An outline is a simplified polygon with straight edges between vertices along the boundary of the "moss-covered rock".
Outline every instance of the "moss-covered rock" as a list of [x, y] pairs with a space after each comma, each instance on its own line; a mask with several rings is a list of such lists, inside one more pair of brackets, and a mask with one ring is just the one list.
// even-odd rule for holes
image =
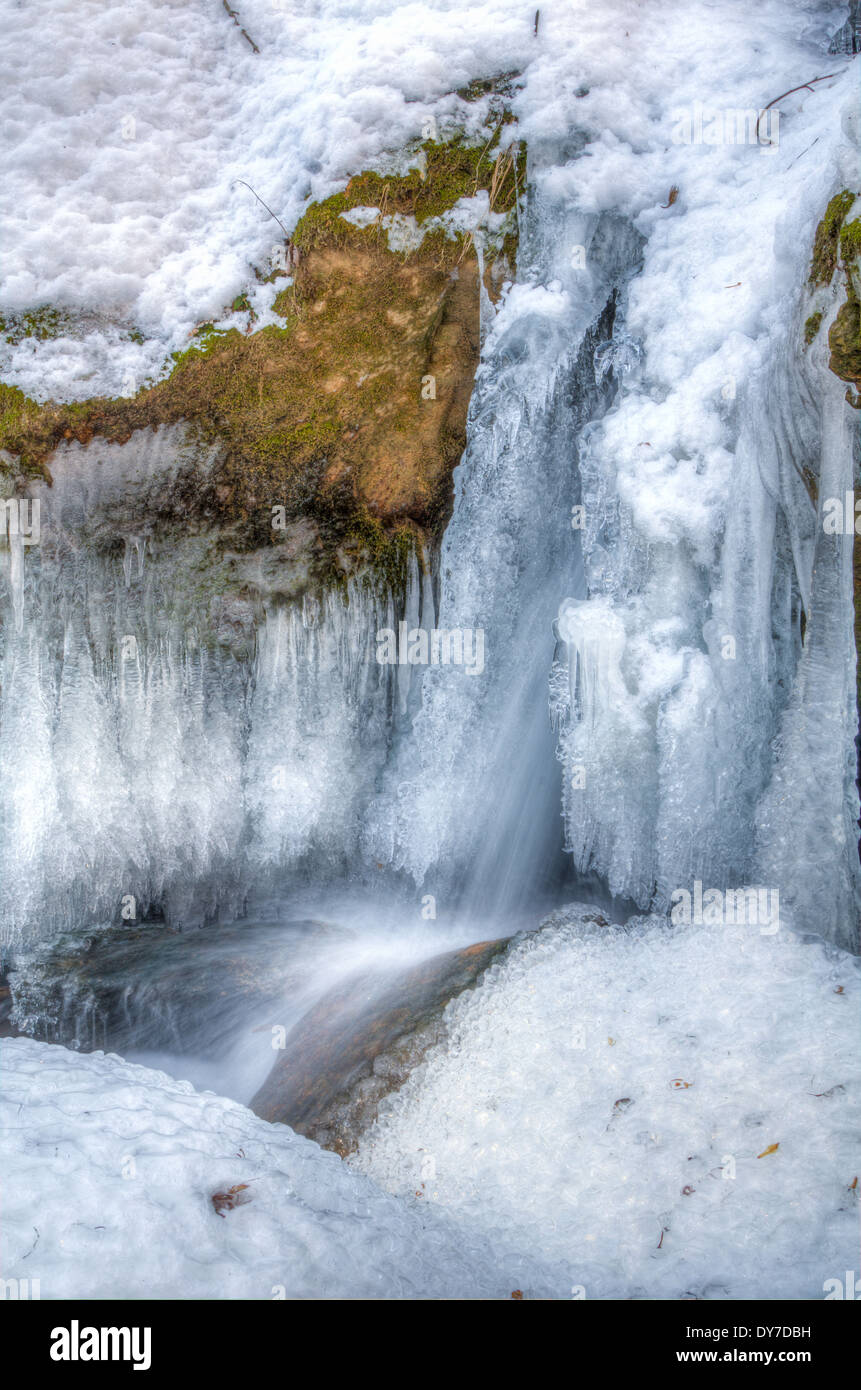
[[[829, 345], [831, 352], [829, 365], [831, 370], [843, 380], [853, 384], [856, 389], [861, 388], [861, 313], [857, 299], [852, 294], [841, 307], [829, 331]], [[857, 402], [849, 391], [846, 399], [855, 406]]]
[[[201, 444], [218, 448], [218, 464], [192, 503], [201, 515], [236, 527], [240, 549], [278, 541], [271, 509], [282, 508], [282, 518], [311, 517], [326, 539], [332, 579], [367, 561], [393, 575], [401, 573], [405, 554], [418, 535], [431, 536], [445, 523], [450, 503], [452, 470], [464, 448], [466, 416], [479, 350], [479, 263], [470, 236], [439, 220], [461, 200], [485, 192], [495, 226], [486, 253], [509, 269], [516, 242], [515, 200], [524, 182], [525, 164], [520, 146], [500, 147], [501, 121], [483, 145], [426, 141], [412, 152], [413, 167], [400, 175], [362, 172], [342, 192], [308, 208], [295, 230], [290, 256], [292, 280], [274, 301], [281, 323], [251, 334], [202, 324], [184, 351], [174, 354], [168, 376], [132, 397], [38, 404], [13, 387], [0, 386], [0, 447], [16, 460], [15, 470], [49, 476], [51, 455], [63, 440], [87, 446], [95, 436], [123, 443], [136, 431], [183, 423]], [[390, 247], [391, 218], [403, 219], [413, 230], [405, 250]], [[359, 226], [342, 215], [358, 207], [373, 210]], [[233, 308], [248, 307], [246, 296], [238, 296]]]
[[836, 269], [841, 230], [845, 219], [857, 196], [852, 190], [844, 189], [830, 200], [825, 213], [816, 231], [809, 279], [811, 286], [817, 287], [829, 284]]

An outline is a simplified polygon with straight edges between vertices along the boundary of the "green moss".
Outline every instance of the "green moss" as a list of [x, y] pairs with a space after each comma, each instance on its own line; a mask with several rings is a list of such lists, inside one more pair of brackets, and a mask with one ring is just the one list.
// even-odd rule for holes
[[845, 218], [855, 201], [857, 195], [846, 188], [831, 199], [816, 232], [809, 279], [813, 287], [830, 284], [837, 263], [837, 256], [841, 230]]
[[[419, 538], [417, 530], [408, 524], [398, 526], [389, 532], [363, 508], [352, 518], [339, 546], [340, 554], [354, 562], [361, 560], [365, 583], [373, 585], [381, 582], [395, 593], [404, 593], [410, 557], [419, 550]], [[327, 579], [337, 585], [346, 584], [349, 572], [335, 559]]]
[[494, 95], [509, 98], [513, 95], [515, 81], [521, 75], [519, 70], [510, 70], [488, 78], [475, 79], [466, 86], [457, 90], [457, 95], [463, 101], [471, 103], [479, 100], [488, 95]]
[[861, 387], [861, 307], [854, 296], [850, 296], [841, 307], [829, 332], [829, 345], [831, 350], [830, 369], [842, 379], [853, 384], [857, 387]]
[[861, 219], [856, 218], [852, 222], [844, 224], [840, 232], [840, 256], [843, 262], [848, 266], [856, 260], [861, 252]]
[[808, 347], [815, 338], [819, 330], [823, 316], [822, 310], [809, 316], [804, 325], [804, 332], [805, 342]]
[[182, 352], [177, 351], [171, 354], [171, 360], [174, 364], [173, 372], [182, 371], [191, 363], [208, 357], [223, 344], [232, 340], [237, 340], [241, 337], [236, 329], [224, 330], [215, 330], [212, 324], [207, 324], [196, 330], [194, 342]]
[[[419, 226], [451, 209], [463, 197], [471, 197], [481, 190], [489, 192], [492, 212], [511, 211], [525, 176], [525, 154], [522, 145], [513, 145], [504, 151], [499, 150], [500, 125], [484, 145], [470, 145], [459, 139], [448, 142], [424, 141], [415, 151], [418, 166], [399, 176], [366, 171], [352, 178], [344, 191], [310, 207], [299, 221], [294, 234], [294, 243], [303, 254], [324, 245], [342, 246], [355, 239], [372, 243], [385, 236], [380, 222], [360, 229], [345, 221], [342, 214], [358, 207], [379, 207], [381, 218], [395, 213], [414, 217]], [[456, 259], [462, 248], [463, 238], [451, 238], [450, 258]], [[446, 240], [445, 234], [437, 230], [434, 234], [434, 249], [437, 254]]]
[[44, 341], [65, 335], [71, 329], [71, 320], [67, 314], [49, 305], [45, 305], [19, 314], [11, 315], [5, 319], [0, 318], [0, 333], [9, 343], [16, 344], [28, 338]]
[[[0, 383], [0, 447], [19, 459], [19, 470], [27, 474], [44, 474], [43, 458], [53, 442], [55, 422], [51, 408], [40, 405], [15, 387]], [[3, 472], [9, 471], [4, 465]]]

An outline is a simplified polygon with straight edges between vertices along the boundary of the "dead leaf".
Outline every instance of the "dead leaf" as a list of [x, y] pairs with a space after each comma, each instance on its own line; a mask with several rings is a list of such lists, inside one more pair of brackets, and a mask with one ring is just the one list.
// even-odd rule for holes
[[216, 1213], [224, 1217], [226, 1211], [246, 1203], [251, 1200], [250, 1196], [241, 1196], [247, 1189], [248, 1183], [239, 1183], [225, 1190], [212, 1194], [211, 1200]]
[[681, 1078], [675, 1078], [669, 1083], [671, 1088], [676, 1090], [683, 1089], [687, 1089], [691, 1087], [693, 1083], [690, 1083]]
[[520, 1289], [516, 1289], [510, 1293], [511, 1298], [515, 1300], [523, 1300], [523, 1293]]
[[758, 1159], [764, 1157], [776, 1152], [779, 1148], [779, 1143], [775, 1143], [768, 1146], [761, 1154], [757, 1155]]
[[674, 205], [679, 195], [679, 190], [678, 186], [673, 185], [670, 190], [667, 204], [661, 205], [664, 208], [668, 208]]

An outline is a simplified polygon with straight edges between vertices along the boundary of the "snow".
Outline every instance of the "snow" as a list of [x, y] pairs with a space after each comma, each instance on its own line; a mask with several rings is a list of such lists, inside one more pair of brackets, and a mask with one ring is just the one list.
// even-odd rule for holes
[[586, 1298], [822, 1299], [824, 1282], [857, 1262], [860, 1075], [856, 1025], [861, 989], [857, 959], [781, 928], [772, 937], [754, 927], [719, 925], [667, 929], [662, 919], [633, 919], [626, 928], [599, 927], [572, 909], [558, 911], [542, 933], [526, 936], [508, 959], [485, 975], [480, 988], [449, 1005], [449, 1039], [412, 1075], [363, 1142], [356, 1165], [394, 1193], [406, 1194], [423, 1178], [427, 1200], [495, 1237], [565, 1266], [571, 1287], [583, 1287]]
[[[3, 1177], [2, 1278], [39, 1280], [40, 1298], [335, 1298], [508, 1297], [524, 1274], [541, 1279], [531, 1263], [495, 1258], [485, 1240], [456, 1229], [449, 1218], [392, 1197], [329, 1153], [282, 1126], [268, 1124], [237, 1103], [102, 1052], [84, 1055], [28, 1039], [0, 1040], [0, 1149]], [[212, 1196], [244, 1181], [248, 1200], [219, 1216], [212, 1205]]]

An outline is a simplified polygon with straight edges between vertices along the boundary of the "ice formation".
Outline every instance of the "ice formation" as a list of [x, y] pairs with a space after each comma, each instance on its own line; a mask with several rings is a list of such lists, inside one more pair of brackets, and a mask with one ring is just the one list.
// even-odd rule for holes
[[[834, 192], [858, 185], [857, 59], [828, 45], [846, 8], [808, 0], [552, 1], [535, 14], [516, 0], [480, 4], [242, 0], [257, 54], [220, 7], [197, 0], [156, 0], [144, 7], [76, 0], [37, 0], [6, 15], [0, 102], [8, 127], [0, 375], [40, 399], [135, 391], [204, 319], [245, 323], [226, 308], [269, 263], [284, 233], [246, 187], [250, 183], [285, 226], [360, 169], [397, 159], [428, 130], [477, 129], [488, 108], [456, 94], [477, 75], [514, 74], [512, 106], [530, 153], [515, 281], [481, 311], [483, 344], [452, 516], [431, 572], [414, 562], [404, 593], [379, 585], [213, 615], [210, 590], [171, 581], [206, 564], [203, 537], [141, 527], [127, 496], [159, 499], [187, 462], [170, 430], [114, 446], [62, 446], [53, 489], [40, 485], [42, 540], [0, 549], [3, 613], [0, 700], [0, 942], [24, 953], [38, 936], [114, 920], [125, 896], [183, 926], [238, 914], [254, 888], [348, 880], [433, 900], [440, 916], [535, 927], [539, 902], [573, 883], [644, 917], [621, 931], [559, 918], [457, 1008], [458, 1047], [433, 1057], [396, 1102], [361, 1158], [377, 1186], [234, 1105], [110, 1058], [76, 1056], [27, 1041], [3, 1044], [13, 1275], [28, 1249], [33, 1201], [49, 1212], [42, 1254], [46, 1290], [79, 1294], [84, 1255], [94, 1291], [197, 1293], [506, 1294], [521, 1283], [539, 1295], [811, 1298], [852, 1262], [851, 1116], [859, 1082], [849, 1010], [857, 1009], [859, 874], [852, 539], [824, 532], [823, 505], [858, 488], [858, 437], [827, 359], [827, 329], [804, 351], [803, 300], [816, 226]], [[399, 624], [483, 633], [485, 670], [375, 662], [375, 633]], [[696, 885], [717, 896], [747, 886], [780, 897], [780, 927], [667, 923], [667, 908]], [[175, 1276], [129, 1266], [119, 1204], [153, 1250], [176, 1252]], [[221, 1221], [208, 1204], [209, 1188], [240, 1176], [253, 1166], [253, 1200]], [[17, 333], [20, 315], [51, 304], [60, 331]], [[435, 1161], [430, 1198], [406, 1199], [421, 1152]], [[121, 1166], [142, 1142], [141, 1180], [127, 1183]], [[11, 77], [29, 71], [24, 110]], [[763, 127], [750, 119], [785, 92]]]

